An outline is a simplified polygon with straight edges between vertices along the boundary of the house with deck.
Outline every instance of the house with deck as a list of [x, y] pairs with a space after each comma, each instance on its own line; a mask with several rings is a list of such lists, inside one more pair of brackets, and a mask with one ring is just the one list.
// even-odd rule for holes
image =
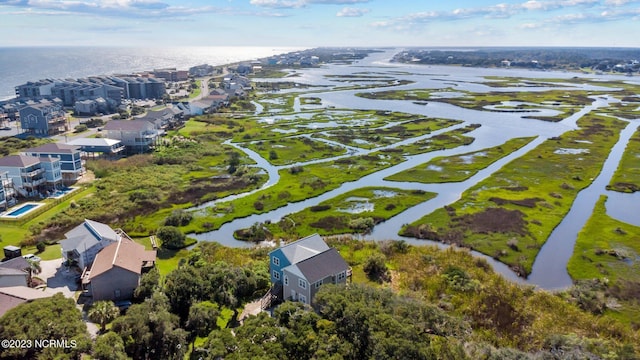
[[60, 169], [62, 176], [62, 180], [66, 186], [74, 183], [80, 179], [86, 172], [85, 164], [82, 158], [82, 152], [80, 147], [61, 143], [49, 143], [41, 146], [27, 149], [22, 152], [23, 155], [44, 158], [57, 158], [60, 162]]
[[128, 120], [111, 120], [103, 127], [107, 138], [119, 140], [125, 147], [128, 153], [140, 153], [145, 152], [152, 148], [156, 144], [159, 134], [153, 123], [148, 121]]
[[142, 274], [153, 268], [156, 260], [156, 250], [149, 251], [143, 246], [123, 236], [116, 242], [110, 244], [98, 252], [90, 269], [86, 270], [82, 277], [83, 288], [87, 289], [94, 301], [101, 300], [125, 300], [132, 299], [135, 290], [139, 285]]
[[291, 300], [311, 304], [316, 293], [323, 284], [333, 284], [346, 283], [351, 274], [351, 269], [335, 248], [329, 247], [326, 243], [317, 233], [281, 247], [269, 253], [271, 281], [273, 285], [270, 291], [263, 299], [263, 307], [268, 307], [273, 300]]
[[43, 101], [26, 106], [19, 110], [21, 127], [24, 131], [37, 136], [49, 136], [59, 134], [68, 131], [67, 117], [62, 105], [56, 102], [43, 100]]
[[80, 148], [84, 156], [93, 158], [101, 156], [112, 158], [121, 156], [124, 152], [125, 148], [121, 141], [116, 139], [103, 138], [79, 138], [71, 140], [66, 144], [76, 146]]
[[77, 265], [81, 270], [91, 265], [99, 252], [110, 244], [118, 242], [126, 234], [120, 230], [115, 230], [105, 224], [91, 220], [85, 219], [85, 221], [65, 234], [65, 240], [60, 241], [63, 258], [68, 262]]

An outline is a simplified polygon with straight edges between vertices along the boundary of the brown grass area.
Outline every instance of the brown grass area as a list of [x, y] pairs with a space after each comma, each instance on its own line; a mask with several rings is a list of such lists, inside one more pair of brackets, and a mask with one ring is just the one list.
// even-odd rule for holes
[[481, 212], [472, 214], [468, 214], [452, 219], [455, 223], [455, 228], [467, 230], [476, 233], [484, 234], [491, 233], [515, 233], [521, 235], [526, 235], [528, 231], [526, 227], [527, 223], [524, 219], [524, 213], [518, 210], [509, 210], [501, 208], [488, 208]]
[[545, 199], [537, 198], [530, 198], [517, 200], [513, 200], [505, 199], [497, 197], [493, 197], [488, 200], [495, 203], [500, 206], [507, 204], [511, 204], [519, 206], [521, 206], [529, 208], [535, 208], [537, 204], [537, 202], [543, 201]]

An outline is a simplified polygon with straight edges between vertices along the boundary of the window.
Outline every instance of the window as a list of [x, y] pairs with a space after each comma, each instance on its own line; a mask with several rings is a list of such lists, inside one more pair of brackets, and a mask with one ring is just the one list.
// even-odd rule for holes
[[280, 262], [279, 258], [278, 258], [274, 256], [273, 255], [272, 260], [273, 264], [276, 266], [280, 266]]
[[305, 304], [307, 303], [306, 296], [301, 294], [299, 294], [299, 301]]
[[285, 275], [284, 278], [284, 285], [287, 286], [289, 285], [289, 281], [288, 276]]
[[315, 283], [315, 287], [316, 289], [320, 287], [323, 283], [323, 280], [320, 280]]
[[306, 289], [307, 285], [307, 282], [305, 280], [301, 279], [299, 279], [299, 287], [305, 289]]
[[280, 280], [280, 273], [278, 271], [274, 270], [273, 273], [273, 275], [274, 279], [279, 280]]
[[341, 281], [341, 280], [345, 279], [346, 275], [344, 271], [337, 274], [337, 281]]
[[114, 297], [116, 298], [120, 298], [121, 294], [121, 293], [120, 289], [116, 289], [115, 291], [114, 289]]

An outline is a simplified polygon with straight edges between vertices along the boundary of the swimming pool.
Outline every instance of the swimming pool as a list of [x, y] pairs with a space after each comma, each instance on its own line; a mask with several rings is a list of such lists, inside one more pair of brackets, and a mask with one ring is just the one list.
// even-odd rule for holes
[[22, 216], [35, 209], [43, 205], [44, 204], [32, 203], [26, 203], [14, 209], [3, 215], [1, 217], [16, 218]]
[[77, 187], [65, 187], [65, 188], [58, 190], [57, 190], [49, 196], [51, 197], [54, 198], [59, 198], [64, 196], [65, 195], [78, 189]]

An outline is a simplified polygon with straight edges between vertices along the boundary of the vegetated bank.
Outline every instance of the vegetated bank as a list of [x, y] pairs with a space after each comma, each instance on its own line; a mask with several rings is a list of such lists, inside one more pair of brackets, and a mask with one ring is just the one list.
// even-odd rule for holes
[[568, 132], [559, 137], [550, 139], [520, 158], [515, 160], [464, 193], [458, 202], [430, 214], [402, 229], [401, 235], [437, 240], [468, 247], [494, 257], [511, 266], [519, 275], [526, 276], [530, 271], [535, 257], [553, 229], [557, 226], [569, 210], [578, 192], [589, 185], [599, 172], [611, 149], [618, 139], [620, 130], [625, 126], [625, 122], [606, 116], [587, 114], [577, 122], [581, 129]]

